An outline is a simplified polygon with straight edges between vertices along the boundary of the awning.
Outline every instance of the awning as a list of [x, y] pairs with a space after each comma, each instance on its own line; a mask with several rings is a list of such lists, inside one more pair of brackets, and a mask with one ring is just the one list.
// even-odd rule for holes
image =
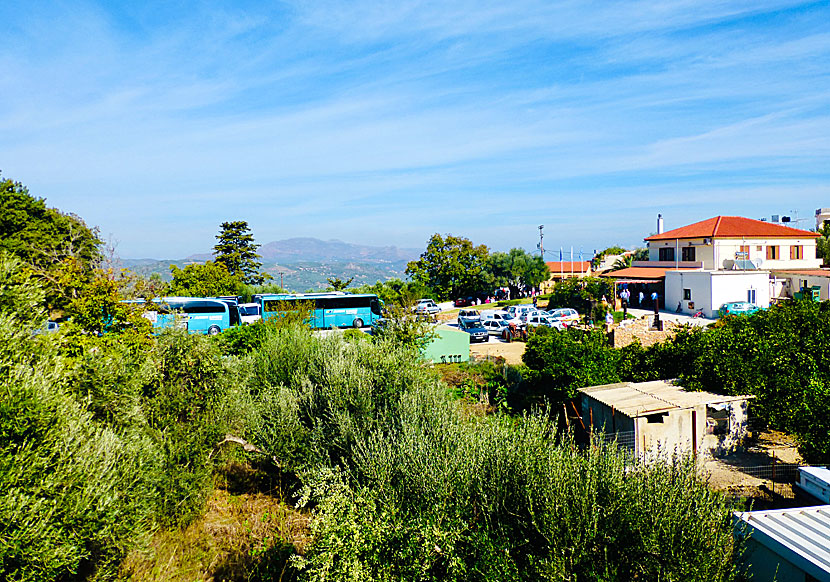
[[619, 270], [603, 273], [599, 277], [617, 279], [623, 282], [659, 282], [664, 280], [665, 276], [666, 268], [650, 267], [630, 267]]

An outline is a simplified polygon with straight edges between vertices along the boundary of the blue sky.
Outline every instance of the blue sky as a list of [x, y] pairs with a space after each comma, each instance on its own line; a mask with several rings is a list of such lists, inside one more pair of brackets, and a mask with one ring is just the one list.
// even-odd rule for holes
[[177, 258], [210, 249], [222, 220], [248, 220], [259, 243], [301, 235], [359, 243], [422, 248], [433, 232], [467, 236], [494, 249], [535, 248], [539, 224], [545, 224], [545, 248], [584, 248], [586, 253], [615, 243], [633, 247], [654, 230], [658, 211], [669, 229], [719, 214], [757, 217], [798, 212], [809, 228], [816, 208], [830, 205], [830, 3], [783, 1], [535, 2], [361, 2], [43, 2], [14, 0], [0, 4], [0, 82], [0, 171], [59, 209], [77, 213], [115, 241], [122, 257]]

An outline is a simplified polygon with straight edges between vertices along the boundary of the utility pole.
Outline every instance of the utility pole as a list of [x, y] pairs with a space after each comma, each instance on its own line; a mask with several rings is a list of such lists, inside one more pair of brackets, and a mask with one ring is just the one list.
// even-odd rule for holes
[[543, 238], [543, 231], [544, 225], [539, 225], [538, 227], [540, 234], [540, 244], [539, 242], [540, 255], [543, 261], [544, 261], [544, 257]]
[[280, 288], [284, 290], [283, 279], [283, 274], [285, 274], [281, 271], [279, 272], [280, 278]]

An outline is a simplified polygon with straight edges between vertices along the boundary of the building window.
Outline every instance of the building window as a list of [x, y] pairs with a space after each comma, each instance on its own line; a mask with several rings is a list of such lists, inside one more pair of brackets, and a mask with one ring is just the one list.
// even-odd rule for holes
[[741, 245], [739, 249], [740, 254], [741, 252], [741, 257], [745, 259], [749, 259], [750, 257], [750, 246], [748, 245]]
[[755, 304], [756, 302], [756, 290], [754, 289], [749, 289], [747, 293], [747, 302]]
[[691, 247], [686, 247], [682, 248], [681, 257], [682, 255], [682, 261], [687, 262], [695, 262], [695, 248], [690, 246]]
[[760, 252], [761, 251], [763, 251], [763, 246], [759, 245], [757, 247], [756, 245], [756, 250]]
[[766, 260], [778, 260], [780, 255], [778, 246], [767, 246], [766, 255]]
[[683, 290], [683, 300], [687, 301], [691, 301], [692, 297], [691, 289], [685, 288]]
[[795, 245], [790, 247], [790, 260], [798, 260], [803, 258], [803, 246], [800, 245], [796, 246]]
[[659, 248], [659, 261], [674, 261], [675, 257], [674, 248]]

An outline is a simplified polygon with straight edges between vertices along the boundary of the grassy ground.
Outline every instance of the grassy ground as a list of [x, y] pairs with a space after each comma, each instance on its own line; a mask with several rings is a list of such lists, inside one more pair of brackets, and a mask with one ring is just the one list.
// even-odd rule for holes
[[294, 575], [287, 563], [292, 554], [301, 552], [308, 538], [309, 516], [295, 510], [285, 503], [280, 492], [281, 484], [264, 482], [262, 474], [246, 465], [233, 464], [222, 476], [209, 500], [204, 517], [182, 530], [168, 530], [156, 532], [148, 551], [131, 553], [122, 566], [122, 577], [141, 582], [180, 582], [294, 580]]

